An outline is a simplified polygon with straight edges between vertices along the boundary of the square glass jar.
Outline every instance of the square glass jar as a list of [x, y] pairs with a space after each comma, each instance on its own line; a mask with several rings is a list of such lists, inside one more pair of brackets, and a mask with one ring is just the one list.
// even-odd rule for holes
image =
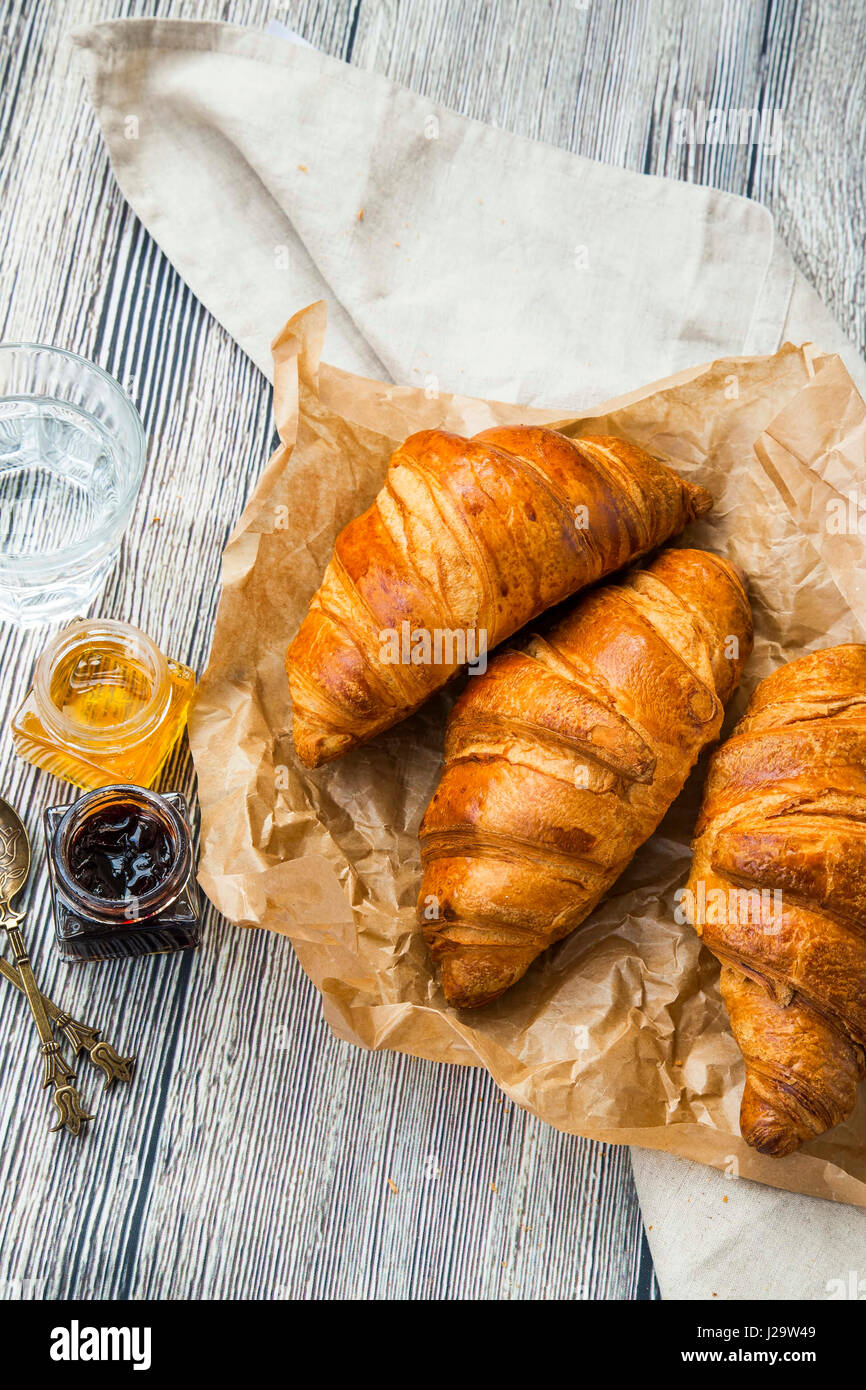
[[18, 755], [46, 771], [86, 789], [126, 782], [150, 787], [184, 728], [196, 680], [191, 669], [165, 657], [146, 634], [129, 624], [107, 619], [78, 619], [61, 631], [38, 658], [30, 691], [11, 721], [13, 745]]
[[50, 807], [43, 813], [56, 942], [61, 957], [67, 962], [96, 961], [163, 953], [197, 947], [201, 939], [200, 907], [188, 813], [184, 797], [174, 791], [161, 795], [134, 785], [115, 785], [91, 791], [74, 803]]

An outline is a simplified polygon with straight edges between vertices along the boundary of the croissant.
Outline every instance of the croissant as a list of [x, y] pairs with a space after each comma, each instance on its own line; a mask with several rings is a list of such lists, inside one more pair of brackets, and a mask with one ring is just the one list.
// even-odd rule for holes
[[760, 1152], [781, 1157], [848, 1117], [854, 1108], [866, 1048], [866, 645], [848, 645], [812, 653], [781, 667], [757, 687], [744, 717], [711, 761], [694, 847], [694, 862], [682, 907], [708, 947], [722, 963], [721, 988], [735, 1037], [746, 1062], [740, 1121], [744, 1139]]
[[726, 560], [698, 550], [668, 550], [624, 580], [586, 595], [550, 633], [496, 656], [484, 675], [470, 678], [447, 723], [444, 772], [420, 827], [423, 873], [417, 912], [449, 1003], [462, 1009], [488, 1004], [517, 981], [541, 952], [579, 926], [618, 877], [677, 796], [701, 750], [720, 734], [724, 703], [735, 688], [752, 645], [752, 616], [741, 579]]
[[320, 587], [286, 656], [293, 711], [293, 738], [300, 760], [310, 768], [335, 758], [409, 715], [467, 662], [486, 665], [486, 652], [550, 606], [668, 540], [713, 505], [709, 493], [680, 479], [669, 467], [633, 444], [615, 437], [573, 440], [548, 429], [522, 426], [489, 429], [469, 439], [437, 429], [414, 434], [393, 454], [383, 488], [373, 505], [341, 531]]

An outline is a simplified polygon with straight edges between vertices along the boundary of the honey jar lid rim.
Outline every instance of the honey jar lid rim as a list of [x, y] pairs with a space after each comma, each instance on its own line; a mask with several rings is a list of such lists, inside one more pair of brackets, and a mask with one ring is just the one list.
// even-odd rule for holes
[[[100, 619], [76, 619], [60, 631], [38, 657], [34, 671], [33, 688], [43, 718], [53, 731], [71, 743], [85, 743], [105, 749], [112, 747], [121, 736], [124, 744], [138, 742], [150, 733], [169, 704], [171, 696], [168, 659], [149, 635], [134, 625], [120, 620]], [[150, 662], [153, 679], [152, 691], [145, 705], [130, 719], [100, 728], [69, 718], [56, 704], [51, 693], [51, 678], [58, 660], [78, 646], [94, 646], [102, 636], [107, 648], [112, 640], [132, 639]]]

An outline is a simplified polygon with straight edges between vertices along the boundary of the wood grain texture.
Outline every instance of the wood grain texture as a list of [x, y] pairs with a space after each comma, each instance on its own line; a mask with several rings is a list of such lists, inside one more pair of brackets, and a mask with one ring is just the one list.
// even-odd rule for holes
[[[0, 321], [3, 337], [50, 340], [91, 356], [128, 385], [143, 414], [150, 442], [147, 475], [121, 564], [99, 605], [102, 613], [136, 620], [176, 656], [202, 669], [212, 634], [222, 545], [271, 448], [270, 392], [264, 380], [191, 295], [125, 205], [114, 184], [65, 34], [74, 24], [124, 14], [220, 19], [259, 26], [276, 17], [326, 51], [392, 77], [472, 116], [609, 162], [708, 183], [765, 200], [798, 262], [859, 345], [866, 341], [863, 154], [866, 102], [862, 69], [866, 16], [858, 0], [694, 3], [689, 0], [533, 0], [200, 0], [1, 1], [0, 6]], [[320, 1020], [318, 1000], [284, 940], [234, 930], [209, 911], [205, 947], [196, 955], [66, 970], [49, 945], [47, 886], [40, 875], [30, 899], [32, 952], [43, 987], [142, 1055], [135, 1088], [102, 1097], [83, 1068], [80, 1078], [99, 1113], [84, 1144], [47, 1134], [48, 1103], [38, 1092], [32, 1029], [18, 996], [0, 991], [0, 1187], [0, 1296], [506, 1299], [649, 1296], [653, 1289], [626, 1152], [573, 1139], [546, 1128], [502, 1098], [485, 1074], [385, 1054], [367, 1055], [335, 1041]], [[701, 99], [709, 104], [782, 108], [785, 135], [776, 158], [745, 147], [676, 145], [673, 113]], [[43, 806], [66, 799], [69, 789], [14, 760], [4, 734], [2, 790], [24, 811], [40, 854]], [[23, 693], [45, 634], [0, 627], [3, 729]], [[192, 788], [188, 755], [180, 749], [161, 783]]]

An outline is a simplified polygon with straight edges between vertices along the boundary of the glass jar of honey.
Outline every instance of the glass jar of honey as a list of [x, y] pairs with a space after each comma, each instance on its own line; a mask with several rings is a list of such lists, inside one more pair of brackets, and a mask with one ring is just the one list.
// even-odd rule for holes
[[17, 754], [48, 772], [88, 790], [120, 782], [151, 786], [184, 727], [196, 679], [191, 669], [165, 657], [147, 635], [131, 625], [110, 619], [75, 620], [56, 637], [38, 659], [31, 689], [11, 722], [13, 745]]
[[131, 785], [116, 785], [93, 790], [72, 804], [50, 807], [43, 813], [56, 941], [61, 956], [66, 962], [107, 960], [176, 951], [198, 946], [202, 937], [191, 833], [185, 799], [177, 792], [161, 794]]

